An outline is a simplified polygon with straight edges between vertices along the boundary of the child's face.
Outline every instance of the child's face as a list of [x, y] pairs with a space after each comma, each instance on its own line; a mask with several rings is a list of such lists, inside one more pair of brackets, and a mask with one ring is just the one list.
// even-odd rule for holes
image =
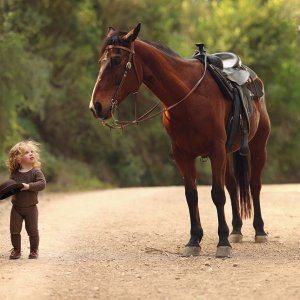
[[24, 151], [24, 153], [22, 157], [21, 155], [20, 163], [22, 166], [26, 166], [33, 165], [35, 161], [35, 153], [33, 149], [29, 146], [27, 146], [25, 145], [23, 149]]

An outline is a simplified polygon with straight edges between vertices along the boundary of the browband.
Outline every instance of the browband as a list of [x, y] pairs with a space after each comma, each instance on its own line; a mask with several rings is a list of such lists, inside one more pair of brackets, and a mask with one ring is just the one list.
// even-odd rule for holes
[[132, 49], [127, 48], [127, 47], [116, 45], [107, 45], [105, 49], [107, 50], [117, 48], [117, 49], [121, 49], [131, 53], [134, 54], [134, 50]]

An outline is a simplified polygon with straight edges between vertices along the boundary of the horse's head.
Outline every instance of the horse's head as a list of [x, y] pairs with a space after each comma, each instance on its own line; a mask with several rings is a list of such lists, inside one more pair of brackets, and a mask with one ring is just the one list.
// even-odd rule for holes
[[112, 111], [123, 99], [131, 93], [137, 91], [142, 82], [140, 73], [136, 66], [134, 54], [134, 41], [137, 37], [140, 30], [140, 23], [136, 27], [127, 33], [117, 31], [110, 27], [109, 28], [100, 53], [100, 58], [99, 62], [100, 66], [99, 74], [94, 87], [89, 106], [95, 117], [103, 119], [107, 119], [111, 117]]

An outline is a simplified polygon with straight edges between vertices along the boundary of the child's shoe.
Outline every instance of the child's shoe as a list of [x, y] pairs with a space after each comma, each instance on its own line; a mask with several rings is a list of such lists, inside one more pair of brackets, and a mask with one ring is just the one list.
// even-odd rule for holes
[[9, 259], [19, 259], [21, 257], [21, 253], [20, 250], [19, 250], [15, 248], [13, 248], [9, 257]]
[[38, 257], [38, 250], [32, 249], [30, 252], [29, 256], [27, 257], [30, 259], [37, 259]]

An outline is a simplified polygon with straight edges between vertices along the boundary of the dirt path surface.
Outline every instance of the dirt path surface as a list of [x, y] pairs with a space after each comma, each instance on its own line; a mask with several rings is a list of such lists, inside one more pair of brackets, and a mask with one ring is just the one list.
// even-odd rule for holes
[[[28, 260], [29, 243], [24, 228], [22, 238], [23, 247], [21, 259], [14, 261], [8, 260], [10, 247], [9, 225], [10, 201], [0, 201], [0, 299], [174, 299], [300, 299], [300, 185], [263, 186], [262, 195], [262, 209], [266, 229], [269, 233], [269, 242], [265, 244], [255, 244], [252, 220], [246, 220], [243, 227], [244, 241], [240, 244], [233, 244], [232, 258], [223, 259], [215, 258], [217, 239], [217, 220], [215, 208], [210, 198], [210, 187], [198, 187], [200, 212], [204, 233], [202, 244], [201, 256], [186, 258], [179, 256], [189, 236], [189, 217], [183, 187], [131, 188], [71, 194], [41, 194], [39, 208], [40, 216], [40, 258], [36, 260]], [[227, 222], [231, 223], [230, 205], [227, 200], [226, 208]]]

